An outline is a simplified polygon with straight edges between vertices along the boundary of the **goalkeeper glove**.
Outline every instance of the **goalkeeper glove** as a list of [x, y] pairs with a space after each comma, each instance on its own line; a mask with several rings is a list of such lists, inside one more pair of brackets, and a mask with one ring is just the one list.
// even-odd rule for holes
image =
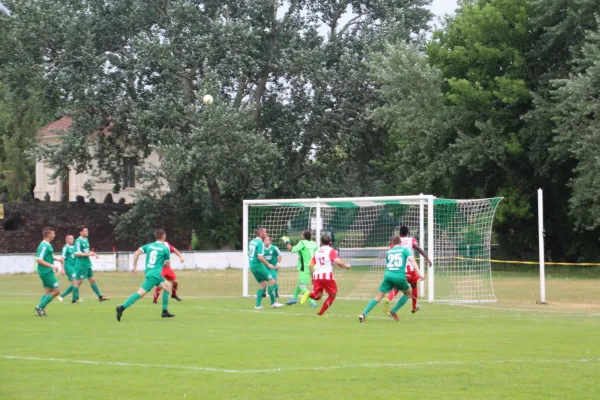
[[290, 238], [286, 236], [283, 236], [281, 239], [284, 243], [285, 244], [287, 245], [290, 244]]

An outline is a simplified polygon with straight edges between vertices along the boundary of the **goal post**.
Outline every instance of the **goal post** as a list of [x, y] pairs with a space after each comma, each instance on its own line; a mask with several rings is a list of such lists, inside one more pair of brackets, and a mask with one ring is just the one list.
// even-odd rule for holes
[[[433, 263], [433, 267], [428, 267], [424, 259], [418, 260], [426, 278], [426, 285], [420, 286], [419, 296], [423, 297], [427, 286], [427, 301], [495, 301], [491, 278], [490, 250], [491, 246], [491, 229], [495, 211], [500, 199], [458, 200], [437, 199], [430, 195], [377, 197], [247, 200], [243, 201], [243, 247], [244, 255], [248, 254], [248, 245], [258, 227], [266, 228], [272, 242], [282, 250], [283, 258], [278, 275], [279, 293], [283, 296], [291, 296], [297, 283], [297, 255], [289, 252], [280, 240], [282, 236], [289, 236], [293, 244], [299, 242], [303, 230], [309, 230], [316, 241], [322, 233], [329, 233], [341, 258], [352, 265], [352, 270], [334, 269], [338, 286], [338, 298], [363, 299], [374, 297], [385, 269], [385, 255], [389, 247], [391, 237], [399, 234], [401, 225], [406, 225]], [[249, 269], [248, 260], [245, 256], [242, 286], [242, 296], [253, 296], [258, 286]]]

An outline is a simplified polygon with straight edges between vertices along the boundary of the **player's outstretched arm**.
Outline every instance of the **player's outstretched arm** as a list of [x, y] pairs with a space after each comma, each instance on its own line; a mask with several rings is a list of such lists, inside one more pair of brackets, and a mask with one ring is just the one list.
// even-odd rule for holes
[[132, 275], [135, 275], [137, 271], [137, 265], [140, 255], [145, 252], [144, 251], [142, 248], [140, 248], [134, 252], [134, 257], [133, 264]]
[[349, 264], [344, 263], [341, 259], [337, 258], [333, 263], [333, 264], [338, 266], [342, 268], [349, 269], [351, 268], [351, 265]]
[[418, 275], [420, 279], [424, 279], [424, 276], [420, 270], [419, 266], [414, 257], [410, 256], [412, 257], [408, 257], [408, 260], [407, 260], [412, 266], [415, 271]]
[[179, 259], [182, 264], [184, 263], [184, 258], [183, 256], [176, 248], [172, 247], [172, 250]]
[[432, 263], [430, 259], [429, 259], [427, 255], [421, 247], [416, 244], [413, 244], [413, 248], [425, 259], [430, 266], [432, 265]]

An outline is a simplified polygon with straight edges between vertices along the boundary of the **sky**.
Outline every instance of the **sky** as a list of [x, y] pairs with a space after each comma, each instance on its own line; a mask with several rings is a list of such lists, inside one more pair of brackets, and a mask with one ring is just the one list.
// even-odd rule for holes
[[6, 8], [2, 2], [0, 0], [0, 12], [3, 12], [9, 15], [10, 15], [10, 11]]
[[457, 0], [433, 0], [431, 7], [431, 11], [438, 17], [442, 17], [446, 14], [452, 14], [457, 6]]

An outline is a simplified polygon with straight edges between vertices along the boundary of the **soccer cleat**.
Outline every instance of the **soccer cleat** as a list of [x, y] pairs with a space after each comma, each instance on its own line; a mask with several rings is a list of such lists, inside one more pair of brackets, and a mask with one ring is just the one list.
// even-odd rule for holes
[[301, 298], [300, 302], [301, 304], [305, 304], [308, 299], [310, 296], [310, 292], [306, 291], [308, 292], [305, 292]]
[[35, 306], [36, 316], [40, 316], [40, 317], [45, 315], [45, 311], [41, 308], [40, 308], [37, 306]]
[[419, 311], [420, 309], [420, 305], [417, 304], [416, 308], [412, 310], [412, 312], [413, 314]]
[[388, 312], [387, 314], [395, 320], [398, 321], [400, 320], [399, 316], [396, 313], [392, 312]]
[[384, 314], [388, 313], [390, 302], [386, 295], [385, 301], [384, 299], [383, 310]]
[[314, 308], [318, 307], [318, 303], [314, 302], [312, 303], [310, 303], [309, 307]]
[[297, 304], [297, 300], [293, 299], [289, 300], [287, 303], [286, 301], [286, 305], [292, 305]]
[[101, 296], [100, 298], [99, 296], [99, 301], [102, 302], [107, 301], [111, 299], [111, 297]]
[[163, 318], [170, 318], [175, 317], [175, 315], [170, 313], [168, 310], [163, 310], [161, 316]]
[[276, 302], [272, 304], [271, 307], [272, 308], [278, 308], [283, 307], [283, 304], [281, 304], [277, 302]]
[[183, 301], [182, 300], [179, 296], [175, 295], [173, 295], [170, 297], [178, 301], [179, 302]]
[[122, 305], [116, 307], [116, 315], [117, 321], [119, 321], [120, 322], [122, 315], [125, 309]]
[[366, 319], [365, 315], [364, 314], [360, 314], [358, 317], [360, 323], [364, 323]]
[[261, 305], [262, 306], [255, 306], [254, 309], [256, 310], [260, 310], [265, 308]]
[[64, 300], [64, 298], [63, 297], [59, 295], [58, 297], [57, 295], [58, 300], [61, 302], [65, 301]]
[[153, 304], [158, 304], [156, 300], [155, 301], [154, 299]]
[[70, 303], [73, 304], [79, 304], [79, 300], [74, 300]]

